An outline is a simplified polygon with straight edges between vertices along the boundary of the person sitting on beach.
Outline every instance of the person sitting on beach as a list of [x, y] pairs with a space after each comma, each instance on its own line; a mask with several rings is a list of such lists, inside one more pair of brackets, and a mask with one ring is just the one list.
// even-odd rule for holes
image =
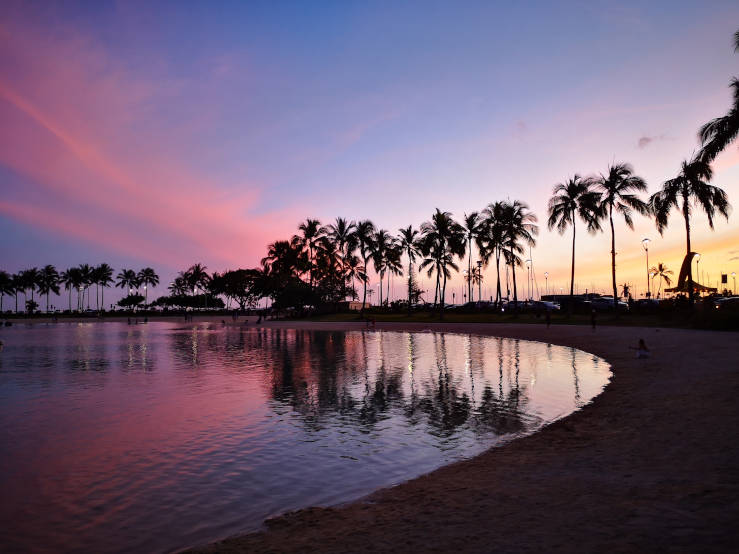
[[649, 357], [650, 353], [649, 349], [647, 347], [643, 338], [640, 338], [637, 347], [629, 347], [636, 350], [636, 359], [645, 359]]

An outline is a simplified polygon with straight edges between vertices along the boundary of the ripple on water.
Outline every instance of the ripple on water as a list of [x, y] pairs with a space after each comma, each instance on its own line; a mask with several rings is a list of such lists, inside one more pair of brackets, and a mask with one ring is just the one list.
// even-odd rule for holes
[[5, 349], [0, 359], [0, 419], [8, 423], [0, 426], [0, 489], [5, 492], [0, 508], [0, 541], [11, 550], [167, 551], [258, 528], [265, 518], [303, 506], [343, 502], [427, 472], [452, 461], [478, 453], [500, 441], [531, 432], [589, 402], [610, 379], [610, 367], [601, 359], [574, 349], [533, 342], [461, 334], [352, 331], [330, 332], [263, 328], [178, 328], [166, 323], [131, 326], [115, 323], [14, 327], [3, 331]]

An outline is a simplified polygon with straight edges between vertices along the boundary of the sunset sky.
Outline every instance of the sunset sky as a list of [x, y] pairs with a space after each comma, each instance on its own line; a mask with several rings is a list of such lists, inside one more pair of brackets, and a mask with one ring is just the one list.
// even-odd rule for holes
[[[546, 205], [554, 185], [572, 175], [604, 172], [610, 162], [631, 162], [653, 192], [698, 148], [697, 129], [707, 120], [726, 113], [731, 97], [728, 82], [739, 73], [739, 55], [733, 52], [732, 36], [739, 26], [739, 5], [736, 1], [688, 2], [389, 2], [4, 2], [0, 6], [0, 263], [9, 272], [50, 263], [61, 269], [81, 263], [109, 263], [115, 268], [153, 266], [161, 275], [160, 295], [177, 271], [199, 261], [213, 270], [256, 266], [270, 241], [289, 237], [307, 216], [328, 223], [337, 216], [370, 220], [391, 231], [428, 220], [437, 206], [459, 218], [498, 199], [521, 199], [540, 217], [541, 233], [533, 257], [540, 287], [548, 270], [550, 288], [568, 287], [571, 235], [546, 231]], [[638, 219], [635, 232], [617, 224], [618, 280], [644, 292], [646, 277], [641, 238], [651, 237], [650, 263], [663, 262], [677, 273], [684, 254], [685, 233], [677, 212], [662, 239], [649, 219]], [[709, 229], [704, 217], [695, 218], [693, 244], [714, 287], [720, 272], [739, 271], [739, 213]], [[580, 288], [605, 290], [610, 284], [609, 233], [590, 236], [579, 234], [576, 279]], [[739, 205], [739, 149], [735, 143], [716, 160], [713, 184], [724, 188], [735, 208]]]

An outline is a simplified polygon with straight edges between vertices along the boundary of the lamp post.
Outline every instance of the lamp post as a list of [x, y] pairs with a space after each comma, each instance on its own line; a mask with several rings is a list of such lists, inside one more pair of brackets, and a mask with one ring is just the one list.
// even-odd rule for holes
[[731, 275], [733, 279], [733, 295], [736, 295], [736, 272], [732, 272]]
[[647, 298], [651, 298], [650, 279], [649, 267], [648, 256], [648, 246], [650, 242], [650, 238], [643, 238], [642, 243], [643, 247], [646, 253], [646, 266], [648, 279], [647, 280], [648, 291], [647, 292]]
[[546, 272], [544, 273], [545, 279], [545, 285], [546, 293], [548, 296], [548, 272]]
[[531, 300], [531, 259], [526, 259], [525, 261], [527, 269], [527, 296], [528, 296], [527, 300]]

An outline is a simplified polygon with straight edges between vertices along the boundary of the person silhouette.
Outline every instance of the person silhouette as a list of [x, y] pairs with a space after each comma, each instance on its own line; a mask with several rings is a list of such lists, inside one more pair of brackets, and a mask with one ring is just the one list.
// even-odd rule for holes
[[650, 352], [643, 338], [640, 338], [638, 344], [637, 348], [631, 347], [631, 348], [636, 350], [636, 359], [644, 359], [649, 358]]

